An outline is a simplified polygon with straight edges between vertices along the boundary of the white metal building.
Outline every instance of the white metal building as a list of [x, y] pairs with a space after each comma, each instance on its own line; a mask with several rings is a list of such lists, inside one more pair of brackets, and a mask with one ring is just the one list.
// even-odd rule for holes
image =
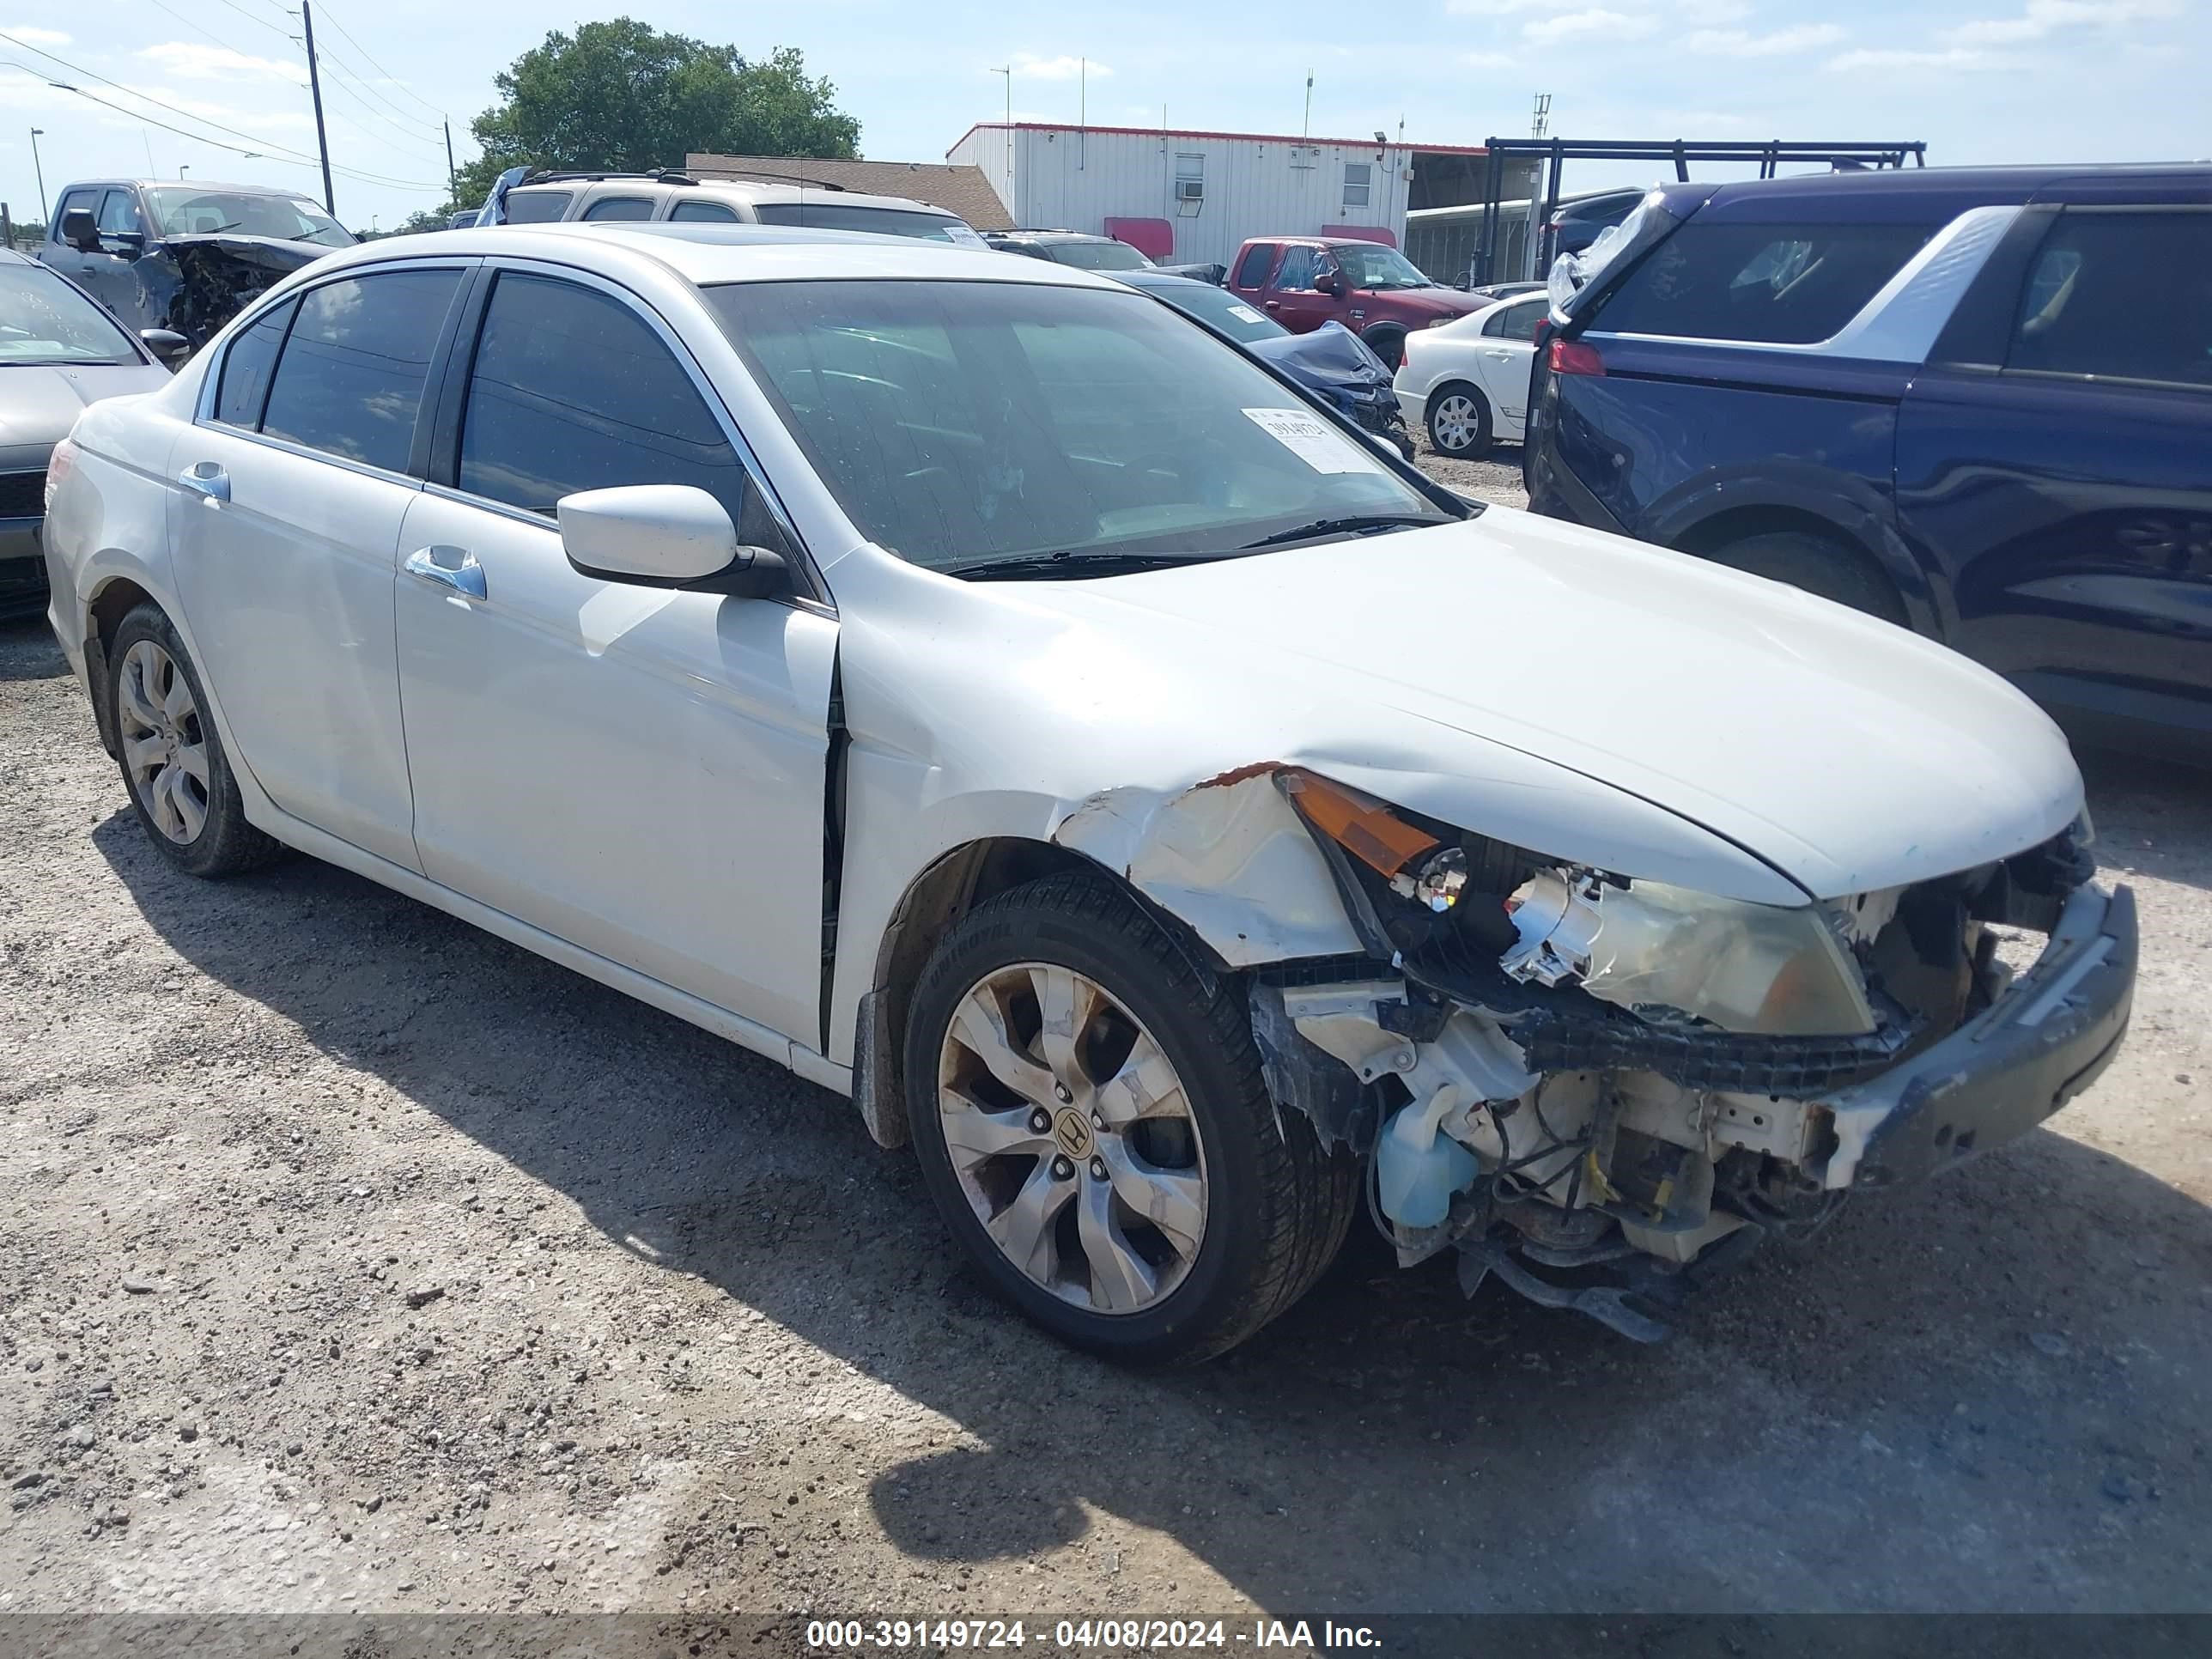
[[1396, 246], [1403, 240], [1407, 209], [1442, 192], [1445, 200], [1465, 200], [1464, 180], [1480, 176], [1480, 148], [1212, 131], [1015, 123], [973, 126], [947, 153], [948, 161], [977, 167], [998, 191], [1015, 226], [1068, 229], [1117, 236], [1164, 263], [1227, 263], [1243, 240], [1266, 235], [1350, 234]]

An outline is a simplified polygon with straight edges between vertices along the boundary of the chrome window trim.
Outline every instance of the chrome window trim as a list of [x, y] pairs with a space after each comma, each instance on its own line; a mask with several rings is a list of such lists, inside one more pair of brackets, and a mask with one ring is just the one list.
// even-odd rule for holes
[[1608, 331], [1592, 325], [1582, 337], [1595, 343], [1614, 341], [1918, 365], [1924, 363], [1946, 324], [2006, 232], [2026, 209], [2021, 204], [1972, 208], [1942, 228], [1833, 335], [1813, 343], [1778, 343]]
[[[834, 602], [820, 568], [749, 442], [745, 439], [710, 378], [704, 373], [683, 338], [642, 295], [599, 272], [543, 259], [509, 256], [489, 256], [481, 262], [493, 272], [506, 271], [573, 283], [599, 291], [642, 319], [672, 353], [732, 447], [769, 514], [797, 556], [793, 567], [813, 592], [806, 596], [834, 608]], [[543, 516], [452, 487], [425, 483], [440, 495], [500, 511], [542, 526], [551, 522]], [[479, 337], [495, 289], [477, 323]], [[460, 428], [465, 427], [467, 401], [464, 386]], [[470, 372], [472, 375], [474, 341], [471, 341]]]

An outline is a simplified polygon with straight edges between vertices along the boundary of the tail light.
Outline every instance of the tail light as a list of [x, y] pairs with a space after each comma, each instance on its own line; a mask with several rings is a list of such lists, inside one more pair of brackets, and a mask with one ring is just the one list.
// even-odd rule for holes
[[1606, 373], [1602, 361], [1596, 349], [1579, 340], [1552, 339], [1547, 347], [1547, 367], [1552, 374], [1562, 375], [1586, 375], [1602, 376]]
[[73, 466], [74, 458], [73, 446], [64, 439], [55, 443], [51, 452], [43, 486], [43, 509], [50, 514], [58, 488]]

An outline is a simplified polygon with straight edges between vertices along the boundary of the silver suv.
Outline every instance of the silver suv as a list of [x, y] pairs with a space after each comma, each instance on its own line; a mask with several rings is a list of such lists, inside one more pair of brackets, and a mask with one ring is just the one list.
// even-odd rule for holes
[[769, 224], [874, 233], [981, 247], [983, 240], [964, 221], [949, 212], [907, 198], [861, 194], [813, 181], [699, 180], [684, 173], [664, 172], [645, 174], [598, 173], [538, 173], [495, 191], [478, 224], [623, 221]]

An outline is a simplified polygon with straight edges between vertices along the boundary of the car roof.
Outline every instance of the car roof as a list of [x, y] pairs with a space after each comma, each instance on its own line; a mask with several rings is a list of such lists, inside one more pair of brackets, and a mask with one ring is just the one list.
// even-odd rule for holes
[[2130, 166], [2042, 166], [1868, 169], [1703, 185], [1663, 185], [1671, 203], [1685, 196], [1705, 199], [1701, 216], [1749, 223], [1789, 220], [1878, 222], [1887, 218], [1948, 219], [1976, 206], [2021, 205], [2037, 199], [2091, 199], [2107, 191], [2155, 199], [2212, 201], [2212, 164]]
[[41, 270], [47, 269], [43, 264], [8, 248], [0, 247], [0, 264], [12, 264], [34, 266]]
[[505, 255], [618, 269], [627, 260], [649, 260], [696, 286], [748, 282], [864, 279], [1012, 282], [1121, 290], [1122, 283], [1071, 266], [1007, 258], [1000, 252], [910, 238], [799, 228], [685, 222], [599, 222], [453, 229], [396, 241], [390, 239], [332, 252], [305, 270], [318, 277], [341, 267], [394, 259]]
[[67, 189], [87, 186], [135, 186], [140, 188], [181, 189], [196, 192], [210, 192], [277, 197], [293, 200], [313, 201], [313, 196], [308, 191], [262, 184], [242, 184], [211, 179], [108, 179], [74, 181]]

